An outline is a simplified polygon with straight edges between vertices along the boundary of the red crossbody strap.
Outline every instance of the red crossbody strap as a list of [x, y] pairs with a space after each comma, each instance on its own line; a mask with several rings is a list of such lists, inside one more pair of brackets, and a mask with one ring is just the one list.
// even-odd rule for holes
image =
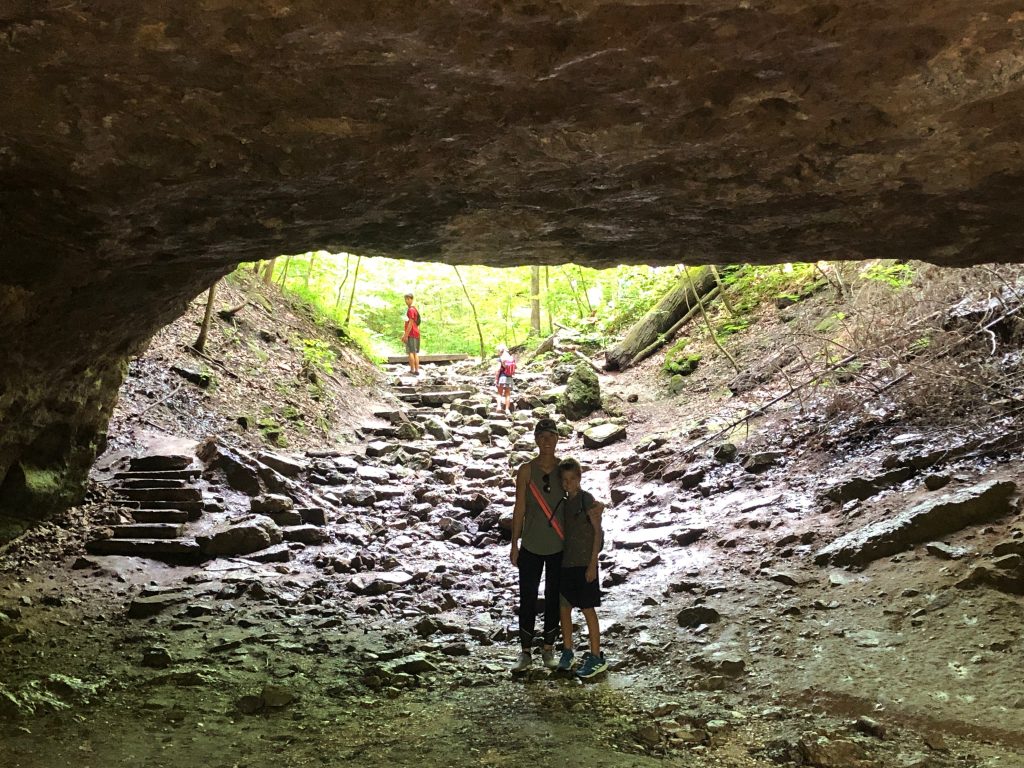
[[529, 487], [531, 492], [547, 518], [549, 523], [555, 531], [559, 538], [564, 541], [564, 533], [561, 526], [543, 495], [534, 482], [530, 481]]

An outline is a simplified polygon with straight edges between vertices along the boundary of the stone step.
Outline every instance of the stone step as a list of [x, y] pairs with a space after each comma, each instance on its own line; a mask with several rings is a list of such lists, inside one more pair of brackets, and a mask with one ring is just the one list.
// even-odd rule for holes
[[138, 523], [112, 526], [113, 533], [112, 538], [119, 539], [172, 539], [180, 537], [184, 529], [184, 525], [175, 523]]
[[188, 481], [184, 479], [140, 478], [121, 478], [116, 481], [113, 487], [120, 489], [147, 489], [170, 488], [181, 488], [188, 487]]
[[142, 501], [138, 500], [121, 498], [113, 500], [113, 504], [131, 509], [168, 510], [181, 510], [191, 513], [200, 514], [203, 509], [203, 501], [166, 501], [162, 500], [150, 501]]
[[435, 388], [428, 391], [421, 392], [419, 396], [419, 401], [426, 406], [439, 406], [462, 398], [471, 397], [475, 392], [468, 390], [440, 390]]
[[173, 454], [171, 455], [152, 455], [132, 458], [129, 464], [131, 471], [155, 471], [178, 470], [186, 469], [192, 464], [194, 457], [186, 454]]
[[200, 468], [188, 468], [179, 470], [135, 471], [124, 471], [118, 472], [114, 475], [115, 479], [176, 479], [187, 480], [197, 478], [201, 473]]
[[398, 395], [413, 395], [418, 394], [419, 388], [415, 386], [399, 386], [397, 385], [390, 388], [392, 393]]
[[191, 560], [196, 561], [203, 559], [199, 544], [193, 539], [99, 539], [87, 542], [86, 549], [88, 553], [96, 555], [114, 555], [146, 557], [156, 559]]
[[189, 487], [179, 487], [177, 488], [129, 488], [121, 490], [122, 498], [146, 502], [162, 501], [169, 502], [202, 502], [202, 493], [200, 489]]
[[133, 519], [138, 523], [186, 523], [191, 518], [188, 511], [176, 509], [168, 509], [164, 510], [156, 509], [134, 509], [131, 513]]
[[413, 408], [408, 411], [408, 414], [411, 420], [418, 421], [428, 418], [443, 418], [446, 412], [442, 409], [425, 407], [419, 407], [417, 408]]
[[[419, 354], [418, 359], [421, 364], [428, 363], [445, 364], [467, 360], [471, 357], [467, 354]], [[393, 365], [402, 364], [407, 364], [408, 360], [407, 355], [396, 355], [386, 357], [386, 362]]]

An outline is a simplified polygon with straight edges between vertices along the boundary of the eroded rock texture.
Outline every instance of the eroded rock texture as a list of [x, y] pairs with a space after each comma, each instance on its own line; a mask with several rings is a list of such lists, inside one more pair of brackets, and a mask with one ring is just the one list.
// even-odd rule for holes
[[559, 2], [224, 0], [69, 2], [54, 0], [1, 0], [0, 19], [0, 508], [39, 509], [38, 499], [72, 499], [114, 401], [121, 361], [204, 287], [237, 262], [320, 248], [462, 262], [722, 262], [901, 256], [955, 264], [1022, 258], [1020, 117], [1024, 98], [1024, 14], [1015, 3], [975, 0], [814, 2], [810, 0], [700, 0], [688, 4], [575, 0]]

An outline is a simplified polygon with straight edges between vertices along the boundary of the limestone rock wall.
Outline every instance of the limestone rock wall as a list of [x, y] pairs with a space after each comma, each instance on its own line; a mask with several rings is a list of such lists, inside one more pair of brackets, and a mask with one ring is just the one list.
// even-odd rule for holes
[[6, 0], [0, 12], [0, 498], [24, 498], [8, 470], [32, 455], [79, 464], [98, 437], [122, 361], [210, 281], [238, 262], [321, 248], [466, 263], [768, 262], [898, 255], [953, 265], [1024, 258], [1024, 163], [1019, 134], [1024, 95], [1024, 12], [997, 0], [849, 0], [702, 0], [690, 3], [595, 0], [422, 0], [241, 0], [110, 0], [94, 3]]

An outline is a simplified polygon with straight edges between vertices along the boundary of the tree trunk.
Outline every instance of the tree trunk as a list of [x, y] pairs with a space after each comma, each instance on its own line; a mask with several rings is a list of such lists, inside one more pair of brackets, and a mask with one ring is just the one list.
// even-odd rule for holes
[[361, 262], [361, 256], [357, 256], [357, 260], [353, 276], [353, 283], [350, 295], [350, 299], [347, 311], [344, 325], [347, 327], [349, 325], [357, 282], [359, 269]]
[[263, 281], [267, 286], [271, 285], [276, 262], [276, 257], [268, 261], [263, 274]]
[[350, 254], [346, 253], [345, 268], [344, 274], [337, 288], [336, 301], [334, 309], [335, 315], [340, 307], [340, 302], [342, 298], [343, 289], [348, 277], [350, 260]]
[[312, 252], [307, 265], [307, 269], [305, 277], [305, 286], [306, 291], [310, 291], [310, 282], [314, 269], [316, 261], [316, 252]]
[[214, 307], [216, 293], [217, 283], [214, 283], [209, 289], [206, 307], [204, 317], [199, 335], [193, 346], [200, 353], [204, 352]]
[[283, 292], [286, 288], [287, 279], [291, 260], [291, 256], [286, 256], [285, 261], [280, 279], [279, 286]]
[[716, 287], [714, 276], [707, 266], [699, 268], [692, 280], [687, 273], [672, 290], [667, 294], [631, 328], [622, 342], [606, 352], [605, 370], [624, 370], [640, 352], [646, 350], [661, 337], [663, 342], [666, 333], [691, 309], [698, 305], [698, 297], [703, 296]]
[[585, 317], [586, 313], [582, 302], [579, 295], [577, 284], [566, 267], [562, 267], [562, 272], [568, 284], [570, 292], [578, 309], [579, 316], [581, 319]]
[[[650, 345], [636, 354], [629, 363], [629, 367], [635, 366], [650, 356], [662, 346], [672, 340], [678, 332], [698, 311], [699, 307], [695, 305], [667, 331], [661, 335]], [[703, 303], [708, 303], [721, 294], [721, 290], [717, 287], [701, 297]]]
[[545, 293], [545, 305], [548, 317], [548, 331], [549, 335], [554, 333], [552, 312], [551, 311], [551, 301], [550, 282], [549, 267], [545, 264], [544, 271]]
[[540, 266], [536, 265], [531, 268], [531, 334], [539, 336], [541, 332], [540, 299]]
[[577, 265], [577, 267], [582, 294], [587, 304], [588, 316], [593, 316], [594, 310], [589, 298], [589, 289], [581, 266]]
[[478, 318], [478, 314], [463, 280], [456, 266], [452, 265], [456, 275], [458, 278], [471, 309], [473, 317], [478, 333], [480, 348], [480, 355], [481, 361], [486, 360], [486, 352], [485, 343], [481, 327]]

